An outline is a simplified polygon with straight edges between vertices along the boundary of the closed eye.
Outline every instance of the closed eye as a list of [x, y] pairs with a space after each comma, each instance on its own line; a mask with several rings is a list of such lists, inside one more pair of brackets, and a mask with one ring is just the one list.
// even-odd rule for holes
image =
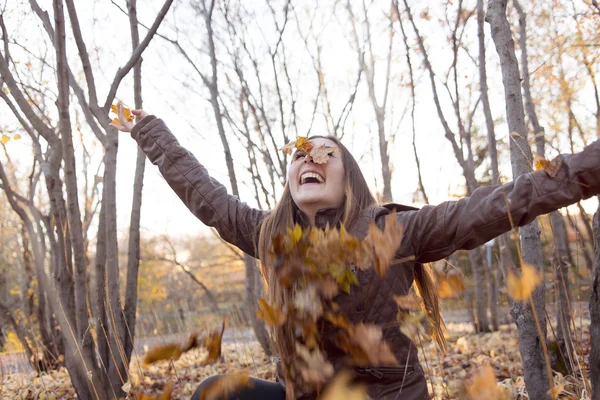
[[296, 160], [299, 158], [305, 157], [307, 155], [304, 152], [300, 151], [296, 151], [293, 156], [293, 159]]

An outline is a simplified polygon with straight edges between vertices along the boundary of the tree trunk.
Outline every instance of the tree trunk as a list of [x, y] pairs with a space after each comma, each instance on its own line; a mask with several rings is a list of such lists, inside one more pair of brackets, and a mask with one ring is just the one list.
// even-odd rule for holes
[[[510, 25], [506, 16], [507, 0], [489, 0], [487, 18], [491, 26], [492, 37], [499, 55], [506, 100], [506, 111], [510, 136], [511, 161], [514, 180], [520, 175], [531, 172], [532, 158], [531, 152], [527, 139], [527, 129], [525, 125], [519, 68], [515, 53]], [[543, 284], [536, 288], [532, 295], [532, 301], [526, 303], [514, 302], [511, 308], [511, 313], [518, 327], [519, 347], [522, 358], [525, 382], [530, 398], [537, 399], [550, 399], [548, 392], [552, 384], [551, 371], [546, 371], [544, 353], [546, 342], [546, 323], [544, 298], [545, 288]], [[543, 264], [540, 233], [536, 219], [520, 229], [522, 258], [524, 262], [535, 267], [543, 276]], [[536, 326], [539, 321], [540, 329]]]
[[589, 303], [590, 319], [591, 352], [589, 357], [590, 373], [590, 379], [592, 387], [592, 400], [600, 400], [600, 203], [593, 219], [594, 249], [594, 263], [591, 288], [591, 294]]
[[486, 278], [486, 274], [484, 270], [483, 260], [481, 256], [481, 248], [477, 248], [468, 252], [471, 263], [473, 276], [475, 316], [475, 332], [490, 332], [490, 327], [487, 312], [487, 293], [488, 287]]
[[[140, 229], [143, 183], [146, 157], [142, 150], [138, 147], [137, 151], [135, 173], [133, 187], [132, 209], [130, 218], [128, 252], [126, 292], [124, 313], [125, 323], [124, 351], [126, 360], [130, 360], [131, 353], [133, 349], [133, 341], [135, 337], [136, 327], [137, 294], [138, 284], [138, 275], [140, 260]], [[128, 0], [128, 6], [129, 18], [132, 42], [132, 51], [135, 51], [140, 42], [139, 37], [137, 14], [137, 0]], [[133, 68], [134, 77], [134, 101], [136, 109], [142, 109], [141, 65], [142, 59], [140, 58]]]
[[256, 337], [259, 342], [268, 356], [272, 354], [269, 336], [261, 320], [256, 317], [256, 306], [260, 292], [260, 273], [254, 258], [244, 253], [244, 260], [246, 267], [246, 286], [247, 312]]

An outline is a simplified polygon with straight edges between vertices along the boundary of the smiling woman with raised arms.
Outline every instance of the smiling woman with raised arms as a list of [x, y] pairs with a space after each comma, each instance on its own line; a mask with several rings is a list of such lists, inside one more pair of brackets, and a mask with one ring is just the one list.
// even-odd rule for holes
[[[429, 398], [425, 377], [413, 342], [399, 330], [395, 318], [399, 308], [391, 295], [407, 295], [414, 281], [419, 289], [425, 306], [437, 327], [441, 326], [438, 302], [432, 283], [422, 264], [441, 259], [460, 249], [472, 249], [511, 229], [511, 223], [520, 227], [538, 216], [600, 193], [600, 142], [595, 142], [577, 154], [560, 156], [562, 167], [550, 176], [543, 171], [526, 174], [505, 185], [482, 187], [474, 191], [470, 197], [420, 209], [394, 204], [379, 205], [372, 196], [356, 161], [347, 149], [334, 137], [310, 137], [312, 148], [331, 148], [326, 157], [317, 158], [298, 149], [293, 155], [282, 197], [274, 210], [265, 211], [252, 208], [227, 193], [226, 188], [211, 177], [194, 156], [180, 145], [163, 121], [140, 110], [132, 111], [141, 121], [135, 125], [126, 121], [122, 106], [118, 107], [121, 124], [112, 124], [119, 130], [129, 132], [153, 164], [157, 165], [164, 178], [194, 215], [207, 225], [215, 228], [224, 240], [268, 264], [268, 254], [273, 238], [298, 224], [302, 227], [321, 228], [343, 226], [356, 238], [366, 238], [371, 222], [383, 230], [389, 216], [403, 226], [403, 235], [395, 255], [396, 261], [381, 277], [372, 269], [360, 269], [355, 272], [360, 284], [334, 298], [339, 308], [351, 324], [369, 323], [383, 326], [382, 338], [397, 361], [397, 365], [354, 365], [353, 371], [355, 379], [366, 384], [369, 396], [374, 399], [398, 399], [419, 400]], [[281, 362], [278, 366], [278, 383], [251, 378], [252, 385], [237, 392], [229, 399], [268, 399], [315, 398], [318, 394], [303, 387], [286, 387], [284, 365], [297, 351], [291, 346], [294, 333], [275, 329], [274, 338]], [[338, 346], [335, 329], [321, 323], [319, 333], [323, 352], [336, 372], [344, 367], [345, 352]], [[277, 298], [281, 289], [273, 277], [272, 265], [264, 265], [270, 299]], [[211, 377], [201, 383], [192, 399], [202, 399], [202, 393], [217, 377]]]

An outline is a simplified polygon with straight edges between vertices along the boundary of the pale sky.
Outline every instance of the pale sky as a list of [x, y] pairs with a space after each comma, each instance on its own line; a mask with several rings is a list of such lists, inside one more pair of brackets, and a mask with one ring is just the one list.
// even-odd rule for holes
[[[210, 105], [205, 98], [207, 91], [175, 49], [156, 37], [143, 56], [143, 87], [144, 109], [164, 119], [181, 143], [196, 155], [214, 177], [224, 184], [229, 183], [221, 144]], [[412, 61], [418, 81], [416, 119], [417, 143], [426, 191], [433, 205], [464, 193], [464, 180], [435, 111], [429, 81], [422, 68], [420, 55], [412, 53]], [[103, 99], [117, 67], [124, 64], [129, 56], [129, 28], [127, 18], [108, 0], [98, 0], [88, 7], [82, 1], [77, 4], [83, 32], [91, 56], [101, 67], [95, 71], [99, 97]], [[207, 231], [200, 221], [195, 219], [162, 179], [157, 168], [147, 162], [142, 211], [142, 234], [157, 235], [165, 233], [175, 235]], [[330, 16], [322, 21], [322, 63], [329, 96], [336, 116], [346, 101], [356, 76], [357, 53], [349, 46], [348, 27], [339, 22], [347, 19], [346, 14]], [[357, 159], [373, 191], [382, 190], [374, 113], [363, 81], [360, 87], [351, 117], [343, 140]], [[412, 204], [417, 184], [416, 168], [411, 142], [413, 133], [408, 113], [397, 130], [396, 139], [389, 150], [394, 170], [392, 187], [395, 203]], [[299, 85], [298, 110], [300, 134], [305, 133], [310, 121], [316, 89], [315, 74], [302, 42], [298, 40], [289, 44], [287, 49], [296, 62], [289, 68]], [[125, 233], [129, 224], [136, 145], [129, 135], [122, 133], [119, 146], [117, 186], [119, 230]], [[500, 141], [506, 138], [503, 94], [495, 50], [486, 25], [489, 85], [494, 117], [498, 120], [495, 133]], [[450, 47], [434, 19], [418, 27], [424, 35], [436, 73], [442, 76], [450, 64]], [[173, 24], [196, 40], [205, 36], [204, 24], [184, 4], [172, 9], [160, 32], [174, 39]], [[230, 135], [242, 201], [256, 206], [251, 187], [244, 184], [249, 181], [246, 154], [243, 146]], [[409, 100], [409, 89], [405, 77], [403, 82], [395, 80], [390, 89], [388, 120], [397, 125]], [[9, 16], [6, 20], [10, 34], [35, 41], [40, 32], [34, 16]], [[257, 29], [273, 25], [268, 16], [248, 23], [254, 41], [267, 45], [277, 37]], [[138, 1], [138, 19], [147, 25], [151, 24], [162, 1]], [[397, 56], [392, 65], [393, 74], [408, 73], [401, 37], [399, 33], [393, 42]], [[462, 54], [464, 76], [461, 80], [461, 93], [468, 93], [467, 82], [476, 80], [477, 68]], [[387, 51], [386, 27], [375, 24], [372, 30], [378, 54]], [[120, 87], [118, 98], [128, 105], [133, 105], [131, 81], [128, 77]], [[438, 89], [451, 126], [456, 130], [446, 92], [438, 80]], [[28, 154], [29, 143], [25, 139], [8, 145], [11, 154]], [[6, 106], [0, 103], [1, 124], [14, 125]], [[389, 1], [376, 1], [373, 7], [373, 15], [382, 15], [389, 5]], [[476, 23], [472, 20], [464, 41], [469, 42], [476, 40]], [[73, 65], [79, 67], [75, 45], [69, 41], [67, 48]], [[510, 176], [510, 162], [506, 152], [501, 159], [501, 169], [506, 176]], [[324, 119], [317, 117], [312, 133], [324, 133]], [[480, 107], [474, 123], [482, 132], [486, 132]], [[316, 3], [296, 1], [300, 15]], [[438, 2], [415, 2], [413, 13], [418, 16], [418, 9]], [[263, 2], [252, 0], [245, 7], [265, 8]], [[40, 1], [42, 7], [51, 13], [51, 1]], [[586, 202], [589, 213], [595, 210], [597, 201]], [[383, 74], [384, 61], [378, 63], [377, 76]], [[207, 73], [210, 67], [199, 58], [200, 65]], [[438, 7], [430, 12], [434, 16], [444, 11]], [[28, 10], [28, 2], [21, 1], [21, 9]], [[26, 59], [26, 55], [15, 51], [14, 56]], [[477, 46], [471, 46], [473, 56], [477, 57]], [[412, 28], [407, 24], [405, 28], [412, 38]], [[290, 22], [289, 30], [296, 30], [295, 22]], [[325, 1], [319, 7], [327, 7], [332, 1]], [[90, 142], [96, 141], [91, 133], [87, 132]], [[146, 31], [142, 28], [139, 33], [143, 39]], [[114, 0], [124, 8], [125, 1]], [[379, 97], [384, 89], [378, 85]], [[203, 44], [199, 42], [194, 45], [201, 49]], [[222, 78], [219, 85], [227, 85]]]

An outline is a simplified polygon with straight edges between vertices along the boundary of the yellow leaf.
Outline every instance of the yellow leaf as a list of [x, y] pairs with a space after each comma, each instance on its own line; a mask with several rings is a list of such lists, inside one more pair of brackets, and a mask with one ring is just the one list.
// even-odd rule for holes
[[21, 139], [21, 135], [19, 134], [15, 134], [13, 138], [13, 140], [17, 140]]
[[367, 400], [368, 398], [366, 387], [364, 384], [354, 384], [351, 372], [347, 371], [341, 371], [336, 375], [332, 381], [327, 387], [323, 394], [318, 400]]
[[534, 266], [527, 264], [523, 264], [521, 277], [517, 277], [510, 269], [508, 272], [506, 282], [507, 283], [508, 295], [515, 300], [522, 301], [528, 300], [533, 291], [542, 281], [542, 274], [540, 274]]
[[[130, 109], [124, 106], [123, 105], [123, 110], [125, 117], [128, 122], [133, 122], [135, 118]], [[116, 105], [111, 105], [111, 110], [114, 114], [118, 114], [117, 107]], [[113, 123], [120, 124], [120, 121], [116, 117], [113, 121]]]
[[348, 294], [350, 293], [350, 285], [359, 285], [358, 279], [354, 273], [350, 269], [346, 268], [341, 274], [337, 276], [336, 280], [339, 286], [339, 289], [343, 291]]
[[564, 390], [565, 386], [564, 384], [560, 384], [560, 385], [553, 386], [548, 392], [552, 399], [557, 399], [560, 393]]
[[179, 345], [175, 344], [166, 344], [168, 345], [158, 346], [153, 348], [147, 351], [143, 361], [143, 363], [147, 365], [153, 363], [157, 361], [166, 360], [177, 359], [182, 355], [182, 351]]
[[282, 310], [276, 306], [270, 306], [264, 298], [258, 300], [259, 305], [259, 309], [257, 311], [257, 317], [264, 320], [267, 325], [272, 326], [282, 326], [285, 320], [285, 316]]
[[299, 149], [298, 150], [308, 154], [314, 145], [309, 141], [307, 137], [299, 137], [294, 141], [288, 143], [279, 149], [285, 154], [291, 155], [294, 149]]
[[555, 177], [559, 173], [562, 166], [562, 160], [560, 156], [553, 159], [553, 160], [549, 161], [536, 155], [534, 163], [534, 168], [536, 172], [541, 170], [545, 171], [547, 175], [551, 177]]
[[6, 135], [3, 134], [0, 140], [0, 142], [3, 146], [4, 145], [10, 140], [10, 137]]

